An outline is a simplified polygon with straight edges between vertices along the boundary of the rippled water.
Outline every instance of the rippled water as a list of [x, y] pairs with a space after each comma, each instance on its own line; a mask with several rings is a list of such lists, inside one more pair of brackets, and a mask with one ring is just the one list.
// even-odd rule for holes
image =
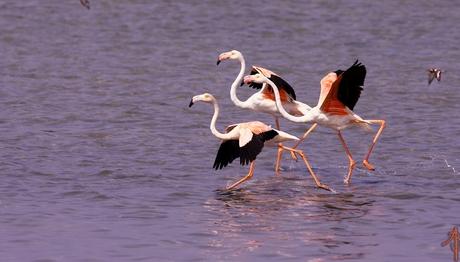
[[[0, 109], [0, 255], [2, 261], [398, 261], [451, 261], [452, 254], [448, 247], [440, 246], [450, 228], [459, 224], [460, 150], [459, 85], [460, 52], [459, 9], [457, 1], [308, 1], [280, 1], [273, 3], [258, 1], [91, 1], [91, 10], [84, 9], [78, 1], [29, 1], [0, 1]], [[281, 74], [295, 87], [299, 100], [314, 106], [319, 94], [319, 81], [326, 72], [347, 67], [358, 57], [368, 68], [365, 90], [355, 110], [362, 118], [386, 118], [387, 126], [371, 160], [378, 170], [369, 172], [359, 166], [349, 187], [341, 183], [347, 169], [347, 159], [336, 136], [327, 128], [318, 128], [302, 146], [320, 178], [337, 190], [336, 194], [315, 189], [302, 164], [285, 159], [281, 177], [273, 176], [275, 150], [267, 148], [258, 158], [255, 176], [239, 190], [228, 192], [218, 190], [247, 173], [247, 168], [234, 164], [220, 172], [211, 169], [219, 143], [208, 130], [212, 109], [206, 103], [187, 108], [191, 96], [208, 91], [218, 96], [223, 111], [218, 123], [219, 128], [241, 121], [258, 120], [273, 124], [272, 117], [239, 109], [230, 102], [228, 90], [240, 66], [234, 61], [215, 66], [217, 54], [231, 49], [241, 50], [248, 62], [268, 67]], [[372, 135], [351, 128], [344, 133], [357, 161], [363, 158]], [[447, 70], [441, 82], [428, 86], [426, 71], [431, 66]], [[282, 121], [282, 128], [299, 136], [306, 126]], [[239, 91], [240, 98], [247, 97], [254, 91], [244, 88]]]

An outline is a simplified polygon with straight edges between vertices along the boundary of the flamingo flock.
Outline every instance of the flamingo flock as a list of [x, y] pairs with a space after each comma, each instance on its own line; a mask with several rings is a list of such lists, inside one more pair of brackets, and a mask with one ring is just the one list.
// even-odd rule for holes
[[[271, 87], [264, 84], [252, 84], [249, 86], [260, 90], [254, 94], [245, 101], [242, 101], [237, 97], [236, 92], [237, 87], [243, 84], [242, 80], [246, 66], [243, 55], [238, 50], [234, 50], [220, 54], [217, 61], [217, 66], [222, 61], [230, 59], [233, 60], [238, 60], [240, 63], [240, 71], [230, 88], [230, 97], [233, 103], [238, 107], [245, 109], [249, 109], [258, 112], [266, 113], [272, 115], [275, 119], [275, 125], [277, 129], [280, 129], [279, 118], [281, 115], [276, 105]], [[280, 91], [281, 97], [281, 102], [290, 114], [298, 116], [305, 114], [312, 108], [306, 104], [296, 101], [296, 97], [294, 89], [284, 80], [270, 70], [256, 66], [252, 66], [251, 74], [262, 74], [275, 82]], [[282, 153], [285, 149], [280, 143], [278, 146], [278, 152], [275, 167], [275, 173], [279, 175], [280, 162]]]
[[[213, 166], [216, 170], [224, 168], [238, 157], [241, 165], [249, 165], [249, 173], [226, 188], [228, 190], [234, 189], [253, 177], [256, 158], [265, 146], [275, 146], [278, 150], [275, 165], [275, 174], [279, 175], [282, 152], [287, 150], [295, 160], [300, 155], [317, 188], [333, 191], [330, 187], [322, 183], [315, 173], [304, 152], [297, 148], [318, 125], [327, 127], [335, 130], [349, 160], [348, 171], [344, 179], [345, 185], [350, 183], [356, 163], [340, 131], [349, 127], [357, 126], [367, 130], [371, 130], [370, 125], [377, 124], [379, 127], [362, 162], [363, 166], [369, 170], [375, 170], [374, 166], [369, 163], [370, 156], [385, 127], [385, 120], [379, 119], [363, 119], [352, 111], [359, 99], [362, 91], [366, 74], [366, 67], [357, 60], [347, 70], [336, 70], [325, 75], [320, 82], [320, 95], [317, 105], [313, 107], [298, 101], [294, 90], [291, 85], [277, 74], [265, 68], [257, 66], [252, 66], [250, 74], [245, 76], [246, 64], [242, 53], [237, 50], [233, 50], [219, 54], [217, 65], [226, 60], [238, 60], [240, 64], [240, 71], [230, 87], [230, 99], [237, 107], [263, 113], [274, 116], [276, 129], [259, 121], [253, 121], [229, 125], [223, 134], [216, 129], [216, 123], [219, 113], [219, 107], [216, 99], [212, 94], [206, 93], [192, 97], [189, 107], [199, 101], [212, 104], [214, 108], [214, 113], [210, 125], [211, 133], [222, 141], [217, 153]], [[282, 117], [295, 123], [308, 123], [312, 124], [300, 138], [280, 130], [279, 118]], [[236, 93], [237, 88], [246, 84], [258, 91], [244, 101], [240, 100]], [[282, 142], [297, 141], [292, 147], [284, 146]]]

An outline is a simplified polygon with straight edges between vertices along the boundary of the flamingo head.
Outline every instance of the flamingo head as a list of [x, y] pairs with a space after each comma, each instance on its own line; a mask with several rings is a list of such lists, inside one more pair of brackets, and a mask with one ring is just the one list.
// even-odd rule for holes
[[236, 60], [234, 59], [239, 59], [242, 55], [239, 51], [235, 50], [230, 50], [232, 51], [225, 52], [220, 54], [217, 61], [217, 65], [219, 65], [220, 62], [224, 60], [231, 59]]
[[193, 104], [199, 101], [205, 102], [208, 103], [213, 103], [211, 102], [215, 101], [215, 97], [212, 95], [208, 93], [202, 93], [204, 94], [194, 96], [191, 100], [189, 106], [189, 107], [193, 106]]
[[268, 80], [268, 78], [263, 75], [259, 73], [252, 75], [248, 75], [244, 77], [244, 83], [247, 84], [253, 83], [260, 84], [266, 83]]

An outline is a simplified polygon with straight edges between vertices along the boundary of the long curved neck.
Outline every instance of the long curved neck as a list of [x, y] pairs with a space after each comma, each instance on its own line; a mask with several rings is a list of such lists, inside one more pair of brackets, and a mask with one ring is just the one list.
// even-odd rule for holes
[[279, 91], [277, 87], [271, 80], [267, 79], [266, 83], [270, 85], [274, 91], [276, 104], [278, 109], [282, 116], [291, 121], [301, 123], [306, 122], [310, 122], [314, 120], [314, 116], [311, 112], [311, 111], [306, 112], [303, 116], [295, 116], [288, 113], [284, 108], [281, 102]]
[[240, 71], [237, 77], [231, 85], [230, 94], [231, 99], [236, 106], [243, 108], [247, 108], [248, 106], [247, 101], [242, 101], [238, 98], [236, 94], [236, 90], [240, 84], [244, 75], [245, 70], [246, 66], [245, 61], [243, 56], [242, 55], [237, 59], [240, 61], [241, 67]]
[[220, 139], [225, 140], [227, 140], [231, 138], [229, 134], [224, 134], [220, 132], [216, 129], [216, 124], [219, 113], [219, 107], [217, 101], [214, 99], [212, 102], [212, 103], [214, 107], [214, 112], [210, 125], [210, 129], [213, 135]]

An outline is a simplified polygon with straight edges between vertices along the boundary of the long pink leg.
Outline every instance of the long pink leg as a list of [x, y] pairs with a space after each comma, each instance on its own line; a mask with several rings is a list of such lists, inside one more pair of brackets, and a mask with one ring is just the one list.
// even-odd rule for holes
[[386, 125], [385, 120], [365, 120], [371, 123], [381, 124], [380, 125], [380, 127], [378, 131], [374, 137], [373, 141], [369, 148], [369, 150], [363, 161], [363, 165], [369, 170], [375, 170], [374, 166], [368, 162], [369, 158], [374, 147], [378, 140]]
[[231, 186], [227, 187], [227, 190], [229, 190], [233, 189], [242, 183], [252, 178], [254, 172], [255, 162], [256, 161], [252, 161], [250, 164], [250, 166], [248, 174], [244, 177], [238, 181], [232, 184]]
[[314, 172], [307, 158], [302, 150], [294, 149], [288, 147], [282, 146], [282, 149], [290, 151], [292, 153], [296, 154], [296, 153], [300, 155], [303, 160], [313, 179], [317, 187], [320, 188], [330, 191], [333, 191], [330, 187], [326, 185], [321, 183], [319, 179]]
[[296, 149], [300, 143], [302, 143], [311, 132], [316, 128], [318, 124], [316, 123], [314, 123], [304, 134], [300, 140], [298, 141], [297, 142], [292, 148], [292, 149]]
[[[305, 140], [308, 135], [317, 127], [317, 124], [315, 122], [304, 134], [300, 140], [292, 147], [292, 149], [296, 149], [296, 148], [301, 142]], [[283, 145], [281, 144], [279, 144], [277, 157], [275, 167], [275, 171], [278, 175], [279, 173], [279, 169], [281, 160], [282, 152], [285, 150], [281, 147], [279, 147]], [[290, 150], [291, 157], [295, 160], [297, 161], [297, 157], [295, 152], [291, 151]]]
[[[300, 140], [292, 147], [292, 149], [296, 149], [299, 145], [299, 144], [303, 142], [312, 131], [316, 128], [318, 124], [316, 123], [314, 123], [304, 134]], [[297, 158], [295, 154], [291, 151], [291, 155], [294, 160], [297, 160]]]
[[340, 140], [341, 141], [344, 148], [349, 159], [349, 168], [348, 173], [344, 180], [345, 185], [346, 184], [349, 184], [350, 182], [353, 170], [356, 164], [356, 162], [354, 161], [350, 151], [340, 131], [338, 131], [338, 135]]
[[[283, 151], [283, 147], [282, 143], [279, 143], [278, 145], [277, 156], [275, 164], [275, 173], [276, 175], [280, 175], [279, 171], [280, 169], [280, 162], [282, 157]], [[275, 119], [276, 129], [280, 130], [280, 125], [278, 117], [275, 117]]]

